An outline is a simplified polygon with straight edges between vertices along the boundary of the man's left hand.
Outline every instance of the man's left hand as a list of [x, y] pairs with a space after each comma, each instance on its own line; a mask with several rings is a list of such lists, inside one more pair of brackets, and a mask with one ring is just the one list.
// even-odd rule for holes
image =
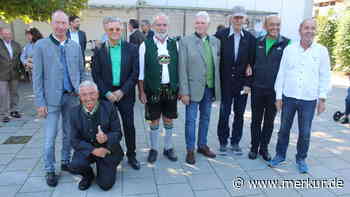
[[96, 135], [96, 139], [99, 144], [103, 144], [108, 141], [108, 137], [102, 130], [100, 124], [98, 127], [98, 133]]
[[319, 99], [317, 106], [317, 115], [319, 115], [325, 111], [326, 109], [325, 103], [325, 99]]
[[119, 102], [122, 98], [124, 96], [124, 92], [123, 94], [122, 90], [118, 90], [114, 92], [113, 93], [114, 97], [115, 95], [116, 101], [117, 102]]

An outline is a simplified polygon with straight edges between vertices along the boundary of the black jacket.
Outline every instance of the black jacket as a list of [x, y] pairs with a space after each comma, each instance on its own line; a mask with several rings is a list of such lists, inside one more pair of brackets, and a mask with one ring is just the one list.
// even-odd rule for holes
[[130, 35], [129, 39], [130, 43], [134, 44], [139, 47], [141, 44], [146, 38], [144, 34], [140, 31], [137, 29], [135, 32]]
[[252, 86], [255, 87], [269, 89], [274, 89], [274, 85], [279, 69], [281, 60], [285, 47], [287, 47], [290, 41], [288, 38], [281, 36], [279, 37], [277, 42], [273, 44], [266, 56], [266, 36], [258, 37], [256, 48], [256, 54], [255, 63], [253, 67], [253, 79]]
[[[83, 55], [85, 61], [85, 53], [87, 42], [86, 33], [83, 31], [79, 30], [78, 33], [79, 39], [79, 43], [82, 51], [82, 55]], [[70, 35], [70, 31], [66, 31], [68, 32], [66, 34], [68, 39], [71, 39]]]
[[239, 47], [238, 56], [236, 62], [234, 62], [234, 33], [229, 37], [230, 28], [226, 28], [214, 34], [221, 42], [220, 75], [221, 86], [222, 94], [222, 98], [225, 98], [226, 93], [232, 91], [238, 94], [244, 85], [250, 85], [250, 77], [246, 77], [246, 69], [248, 64], [254, 65], [256, 38], [250, 33], [248, 31], [242, 30], [244, 35], [240, 40]]
[[106, 47], [106, 43], [103, 43], [100, 48], [96, 48], [93, 59], [92, 76], [99, 89], [101, 98], [106, 98], [105, 96], [108, 91], [114, 91], [118, 89], [122, 90], [124, 94], [123, 100], [127, 100], [131, 102], [135, 102], [135, 87], [138, 79], [139, 71], [139, 55], [138, 50], [136, 46], [125, 41], [122, 41], [121, 46], [121, 66], [120, 87], [116, 87], [112, 85], [113, 80], [112, 71], [112, 66], [111, 57], [109, 53], [109, 48]]
[[[71, 110], [71, 115], [70, 119], [71, 123], [71, 143], [73, 148], [75, 152], [79, 152], [87, 158], [95, 148], [104, 147], [111, 151], [111, 154], [116, 161], [121, 161], [124, 154], [122, 149], [120, 145], [120, 141], [122, 138], [121, 126], [119, 118], [117, 112], [115, 108], [110, 102], [101, 100], [99, 104], [98, 110], [95, 112], [97, 117], [97, 121], [92, 121], [92, 116], [87, 114], [84, 110], [82, 105], [75, 106]], [[108, 141], [103, 144], [99, 144], [96, 139], [97, 129], [97, 125], [101, 125], [102, 130], [108, 137]]]

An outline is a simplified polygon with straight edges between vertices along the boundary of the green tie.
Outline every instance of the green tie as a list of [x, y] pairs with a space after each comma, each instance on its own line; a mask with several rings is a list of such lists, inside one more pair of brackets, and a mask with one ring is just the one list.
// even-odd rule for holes
[[214, 86], [214, 61], [213, 59], [211, 47], [209, 43], [208, 37], [206, 37], [203, 41], [205, 55], [205, 59], [207, 66], [207, 72], [206, 77], [207, 81], [207, 85], [209, 88], [213, 88]]

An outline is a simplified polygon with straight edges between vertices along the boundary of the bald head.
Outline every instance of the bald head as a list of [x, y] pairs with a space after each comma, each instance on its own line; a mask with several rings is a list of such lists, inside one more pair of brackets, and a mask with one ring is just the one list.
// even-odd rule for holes
[[281, 21], [279, 16], [268, 16], [265, 21], [264, 26], [264, 27], [267, 32], [267, 36], [272, 38], [277, 39], [280, 33], [280, 31]]
[[66, 32], [69, 26], [68, 17], [68, 15], [64, 12], [60, 10], [56, 11], [52, 14], [52, 19], [51, 24], [53, 32], [53, 33], [56, 37], [62, 41], [66, 39]]

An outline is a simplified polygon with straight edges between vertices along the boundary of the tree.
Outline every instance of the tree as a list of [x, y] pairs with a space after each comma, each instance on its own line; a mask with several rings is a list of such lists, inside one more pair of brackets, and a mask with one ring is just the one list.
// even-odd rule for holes
[[349, 35], [350, 29], [350, 10], [346, 10], [340, 19], [338, 28], [338, 32], [336, 34], [336, 50], [335, 48], [336, 61], [337, 65], [336, 70], [344, 71], [346, 72], [350, 72], [350, 33]]
[[316, 38], [318, 42], [319, 43], [323, 45], [328, 49], [331, 61], [332, 69], [335, 65], [335, 57], [334, 53], [336, 45], [335, 37], [337, 30], [337, 21], [332, 12], [329, 12], [328, 16], [317, 16], [316, 21], [317, 19], [318, 29], [317, 36]]
[[0, 20], [4, 20], [6, 22], [11, 22], [16, 19], [22, 19], [25, 23], [29, 23], [33, 21], [49, 21], [53, 11], [60, 9], [64, 11], [70, 15], [78, 15], [80, 10], [87, 7], [87, 0], [0, 0]]

